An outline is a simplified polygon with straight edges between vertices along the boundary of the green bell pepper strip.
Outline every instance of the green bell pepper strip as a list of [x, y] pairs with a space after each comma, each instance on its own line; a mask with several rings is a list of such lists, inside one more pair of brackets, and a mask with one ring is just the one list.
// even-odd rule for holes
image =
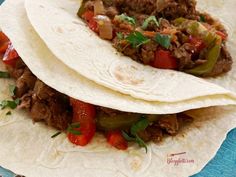
[[205, 45], [208, 46], [212, 44], [213, 43], [215, 43], [213, 42], [217, 40], [217, 35], [212, 32], [208, 31], [209, 32], [206, 32], [203, 38]]
[[178, 19], [174, 20], [174, 23], [178, 28], [186, 30], [187, 33], [193, 36], [199, 37], [203, 39], [207, 47], [209, 45], [216, 40], [217, 36], [214, 32], [215, 31], [210, 31], [204, 26], [200, 23], [201, 22], [186, 19], [182, 18], [176, 18]]
[[174, 23], [177, 27], [178, 26], [182, 25], [187, 19], [181, 17], [176, 19], [175, 18]]
[[210, 73], [213, 69], [220, 55], [221, 49], [222, 39], [217, 36], [214, 32], [215, 31], [211, 31], [204, 27], [201, 23], [197, 21], [189, 20], [183, 18], [179, 18], [175, 20], [175, 23], [179, 28], [184, 29], [185, 29], [187, 33], [193, 36], [197, 36], [203, 39], [204, 41], [204, 43], [208, 49], [206, 52], [205, 57], [207, 61], [203, 64], [192, 69], [187, 70], [184, 72], [198, 76], [201, 76], [205, 74]]
[[187, 32], [188, 33], [194, 36], [195, 36], [199, 35], [200, 31], [200, 24], [196, 21], [195, 23], [195, 21], [190, 23], [189, 24], [186, 30]]
[[[99, 129], [104, 130], [119, 130], [123, 129], [123, 130], [130, 127], [140, 120], [140, 118], [144, 115], [139, 114], [129, 113], [121, 113], [111, 117], [108, 115], [103, 113], [99, 113], [96, 118], [97, 126]], [[159, 119], [159, 115], [145, 115], [146, 119], [150, 122], [154, 122], [158, 120]]]
[[222, 43], [221, 39], [218, 39], [215, 45], [207, 52], [206, 57], [206, 61], [207, 59], [206, 63], [203, 64], [192, 69], [184, 71], [186, 72], [194, 75], [199, 76], [209, 73], [212, 71], [220, 55], [221, 49], [221, 43]]

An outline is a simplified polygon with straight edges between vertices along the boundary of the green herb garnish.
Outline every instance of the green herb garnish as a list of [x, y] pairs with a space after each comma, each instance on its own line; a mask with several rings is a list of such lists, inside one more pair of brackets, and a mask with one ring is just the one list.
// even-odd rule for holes
[[147, 119], [144, 117], [143, 116], [140, 120], [131, 127], [131, 134], [134, 135], [138, 133], [139, 131], [143, 131], [144, 130], [148, 127], [149, 123], [148, 119]]
[[137, 31], [136, 31], [132, 33], [127, 36], [126, 39], [131, 45], [133, 48], [137, 48], [144, 44], [145, 44], [151, 41], [151, 40], [146, 37], [141, 33]]
[[135, 25], [136, 23], [135, 19], [124, 14], [120, 14], [122, 15], [118, 15], [114, 18], [118, 18], [122, 20], [123, 21], [125, 21], [131, 24], [131, 25]]
[[120, 32], [116, 33], [117, 37], [119, 40], [123, 40], [124, 38], [124, 34]]
[[143, 23], [142, 28], [144, 30], [148, 27], [149, 23], [153, 22], [158, 28], [159, 26], [159, 24], [155, 16], [151, 16], [146, 19], [145, 20]]
[[7, 115], [11, 115], [12, 114], [11, 111], [9, 111], [5, 114]]
[[58, 132], [51, 136], [51, 138], [54, 138], [61, 134], [63, 132], [58, 131], [60, 132]]
[[14, 100], [17, 105], [21, 104], [20, 103], [20, 99], [18, 98], [15, 100]]
[[158, 33], [155, 38], [155, 41], [163, 47], [167, 49], [169, 49], [169, 48], [171, 44], [171, 37], [169, 35], [165, 35]]
[[0, 78], [10, 78], [10, 76], [8, 72], [0, 71]]
[[15, 95], [16, 87], [15, 85], [9, 85], [9, 87], [10, 95], [13, 96]]
[[10, 100], [4, 100], [0, 103], [0, 107], [2, 110], [6, 108], [15, 109], [20, 103], [20, 99], [17, 99], [12, 101]]
[[141, 118], [141, 119], [132, 126], [130, 131], [131, 135], [132, 136], [128, 135], [125, 131], [122, 131], [122, 134], [124, 138], [128, 141], [133, 141], [139, 144], [139, 146], [145, 148], [145, 149], [147, 153], [147, 146], [143, 140], [138, 136], [138, 132], [143, 131], [148, 127], [149, 123], [148, 119], [147, 119], [144, 117]]
[[67, 129], [67, 133], [68, 132], [75, 135], [81, 135], [81, 132], [77, 130], [76, 129], [80, 128], [80, 124], [78, 123], [72, 123], [74, 124], [70, 124]]
[[206, 20], [204, 15], [200, 15], [200, 22], [206, 22]]

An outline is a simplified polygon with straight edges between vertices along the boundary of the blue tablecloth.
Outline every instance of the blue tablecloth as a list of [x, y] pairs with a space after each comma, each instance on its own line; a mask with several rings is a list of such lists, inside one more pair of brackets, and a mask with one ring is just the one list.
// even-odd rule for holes
[[[214, 158], [203, 168], [201, 172], [197, 174], [192, 176], [193, 177], [236, 177], [236, 129], [235, 129], [230, 132], [229, 133], [226, 139], [219, 150]], [[15, 177], [14, 173], [10, 172], [10, 171], [0, 167], [0, 176], [5, 177]], [[5, 0], [0, 0], [0, 5], [3, 1]]]

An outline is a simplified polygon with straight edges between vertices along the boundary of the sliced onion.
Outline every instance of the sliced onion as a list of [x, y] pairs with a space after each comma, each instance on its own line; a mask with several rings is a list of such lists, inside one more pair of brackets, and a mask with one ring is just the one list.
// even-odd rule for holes
[[95, 18], [96, 22], [97, 20], [99, 31], [99, 35], [101, 38], [110, 40], [113, 39], [113, 29], [112, 24], [110, 18], [104, 15], [97, 15]]
[[94, 11], [95, 15], [104, 15], [105, 13], [105, 8], [103, 4], [103, 1], [101, 0], [95, 0], [94, 5]]

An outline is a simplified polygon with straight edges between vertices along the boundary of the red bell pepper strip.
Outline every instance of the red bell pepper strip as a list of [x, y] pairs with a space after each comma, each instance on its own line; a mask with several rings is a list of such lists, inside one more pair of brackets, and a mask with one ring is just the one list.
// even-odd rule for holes
[[196, 49], [196, 52], [200, 52], [202, 50], [206, 47], [204, 43], [203, 39], [201, 39], [197, 37], [190, 36], [189, 39], [189, 43], [193, 45]]
[[10, 42], [6, 42], [6, 43], [1, 44], [0, 49], [0, 54], [4, 54], [6, 51], [8, 47], [9, 43]]
[[79, 123], [80, 127], [79, 128], [75, 128], [76, 131], [80, 131], [81, 133], [81, 135], [76, 135], [72, 133], [68, 132], [67, 137], [68, 135], [68, 138], [72, 143], [77, 145], [84, 146], [88, 144], [91, 141], [95, 134], [96, 129], [95, 118], [96, 113], [95, 108], [96, 107], [90, 104], [86, 103], [85, 103], [81, 101], [73, 99], [70, 100], [70, 101], [73, 108], [73, 118], [72, 122], [75, 123]]
[[94, 12], [92, 11], [86, 11], [82, 16], [83, 19], [86, 20], [90, 29], [97, 33], [99, 32], [98, 25], [94, 18]]
[[109, 133], [108, 131], [106, 138], [107, 136], [107, 142], [114, 147], [120, 150], [126, 150], [128, 147], [128, 143], [123, 136], [121, 132], [122, 131], [110, 131]]
[[168, 51], [160, 49], [161, 50], [157, 50], [155, 55], [155, 59], [151, 65], [152, 66], [156, 68], [165, 69], [177, 69], [178, 65], [177, 63], [177, 59], [171, 55], [172, 54]]
[[11, 42], [9, 42], [8, 47], [4, 55], [2, 61], [3, 59], [3, 61], [6, 65], [10, 65], [14, 67], [18, 58], [19, 58], [19, 56], [15, 49], [14, 48]]
[[2, 32], [0, 32], [0, 54], [4, 54], [7, 49], [9, 42], [9, 40], [7, 36]]

